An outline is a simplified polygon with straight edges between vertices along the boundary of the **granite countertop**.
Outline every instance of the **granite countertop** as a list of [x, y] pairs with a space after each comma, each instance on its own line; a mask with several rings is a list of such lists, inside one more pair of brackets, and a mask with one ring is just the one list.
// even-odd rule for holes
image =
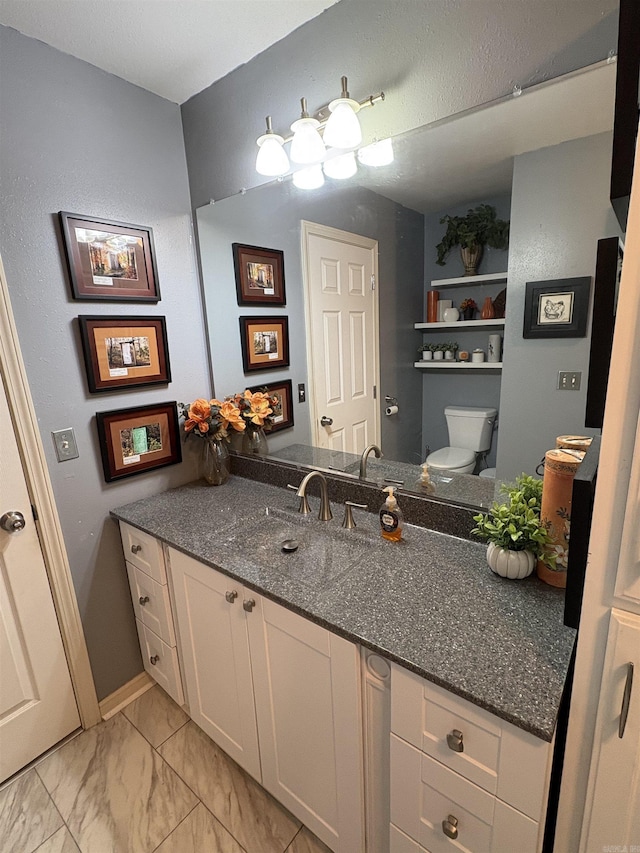
[[[112, 515], [242, 582], [249, 587], [341, 635], [367, 647], [546, 741], [551, 741], [576, 632], [562, 624], [564, 593], [533, 578], [513, 582], [494, 575], [485, 562], [485, 545], [406, 524], [403, 542], [395, 543], [381, 539], [376, 514], [354, 510], [358, 527], [351, 531], [342, 528], [343, 506], [332, 505], [334, 517], [329, 523], [317, 521], [318, 484], [309, 484], [312, 517], [298, 516], [296, 493], [236, 476], [221, 488], [194, 483], [112, 510]], [[301, 545], [294, 554], [283, 554], [280, 542], [293, 536]]]

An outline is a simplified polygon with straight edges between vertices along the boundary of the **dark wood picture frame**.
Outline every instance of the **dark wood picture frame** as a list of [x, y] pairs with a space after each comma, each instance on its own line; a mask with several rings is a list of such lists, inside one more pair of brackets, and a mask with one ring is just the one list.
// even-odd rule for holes
[[171, 376], [165, 316], [97, 316], [79, 315], [78, 320], [88, 384], [90, 393], [97, 393], [134, 387], [139, 388], [153, 385], [170, 383]]
[[294, 425], [292, 386], [292, 381], [288, 379], [259, 386], [254, 386], [248, 389], [253, 393], [259, 391], [263, 391], [269, 395], [278, 397], [280, 401], [279, 411], [274, 412], [274, 418], [270, 432], [275, 432], [293, 427]]
[[96, 420], [105, 481], [108, 483], [162, 467], [180, 463], [182, 458], [177, 408], [177, 402], [167, 402], [97, 413]]
[[243, 361], [243, 368], [245, 373], [289, 366], [288, 316], [241, 316], [239, 319]]
[[539, 338], [555, 338], [584, 337], [586, 333], [591, 277], [576, 277], [563, 279], [531, 282], [526, 282], [523, 335], [524, 339]]
[[245, 306], [254, 305], [258, 306], [269, 305], [282, 306], [286, 305], [284, 266], [284, 251], [253, 246], [237, 243], [232, 243], [238, 306]]
[[152, 228], [61, 211], [59, 215], [73, 299], [89, 301], [112, 301], [159, 302], [160, 296]]
[[617, 236], [598, 241], [594, 288], [593, 313], [594, 319], [591, 336], [585, 416], [585, 427], [602, 429], [612, 349], [618, 291], [623, 257], [623, 249]]

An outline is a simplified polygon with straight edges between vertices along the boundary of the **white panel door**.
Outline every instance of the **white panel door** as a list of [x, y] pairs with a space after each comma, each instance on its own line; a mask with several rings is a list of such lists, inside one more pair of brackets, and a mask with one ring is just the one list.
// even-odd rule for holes
[[184, 668], [184, 683], [191, 717], [221, 748], [257, 780], [261, 779], [246, 613], [243, 607], [244, 589], [242, 585], [182, 553], [169, 548], [169, 558], [180, 646]]
[[11, 532], [0, 530], [0, 782], [10, 776], [81, 725], [79, 717], [44, 562], [35, 525], [4, 388], [0, 380], [0, 516], [13, 511], [21, 513], [26, 523], [24, 529]]
[[264, 786], [336, 853], [361, 853], [364, 849], [364, 812], [359, 653], [355, 645], [271, 601], [256, 596], [256, 609], [248, 617]]
[[[317, 446], [360, 454], [369, 443], [379, 443], [379, 405], [375, 396], [379, 380], [377, 290], [374, 285], [377, 268], [377, 242], [370, 239], [303, 221], [303, 255], [305, 259], [305, 290], [308, 338], [308, 361], [313, 444]], [[331, 419], [333, 423], [322, 426], [322, 417]]]

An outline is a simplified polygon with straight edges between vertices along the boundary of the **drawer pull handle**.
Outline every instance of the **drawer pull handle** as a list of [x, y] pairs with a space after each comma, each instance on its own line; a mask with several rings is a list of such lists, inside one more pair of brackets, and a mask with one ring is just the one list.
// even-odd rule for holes
[[247, 612], [251, 612], [253, 609], [256, 603], [254, 599], [243, 600], [243, 607]]
[[231, 604], [233, 604], [238, 596], [238, 595], [237, 591], [233, 590], [231, 591], [227, 591], [225, 594], [226, 601]]
[[453, 751], [460, 753], [464, 751], [463, 737], [463, 733], [456, 729], [447, 734], [447, 743], [449, 748]]
[[150, 657], [150, 663], [155, 666], [159, 661], [160, 660], [160, 656], [156, 654]]
[[627, 665], [627, 673], [620, 715], [618, 735], [620, 739], [623, 738], [626, 726], [630, 703], [633, 682], [634, 668], [634, 664], [630, 661]]
[[144, 595], [146, 596], [140, 596], [139, 599], [139, 604], [143, 606], [149, 602], [150, 600], [149, 596]]
[[442, 829], [445, 835], [452, 839], [456, 839], [458, 836], [458, 819], [454, 816], [450, 814], [447, 819], [442, 821]]
[[139, 553], [142, 549], [142, 546], [138, 544], [135, 544], [131, 546], [131, 551], [134, 555]]

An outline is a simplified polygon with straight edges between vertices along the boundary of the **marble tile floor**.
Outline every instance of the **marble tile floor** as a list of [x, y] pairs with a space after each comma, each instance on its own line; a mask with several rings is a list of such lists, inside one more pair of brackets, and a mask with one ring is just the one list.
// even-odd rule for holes
[[0, 790], [0, 853], [191, 853], [330, 853], [329, 849], [219, 749], [157, 685], [153, 687], [110, 719], [62, 744]]

